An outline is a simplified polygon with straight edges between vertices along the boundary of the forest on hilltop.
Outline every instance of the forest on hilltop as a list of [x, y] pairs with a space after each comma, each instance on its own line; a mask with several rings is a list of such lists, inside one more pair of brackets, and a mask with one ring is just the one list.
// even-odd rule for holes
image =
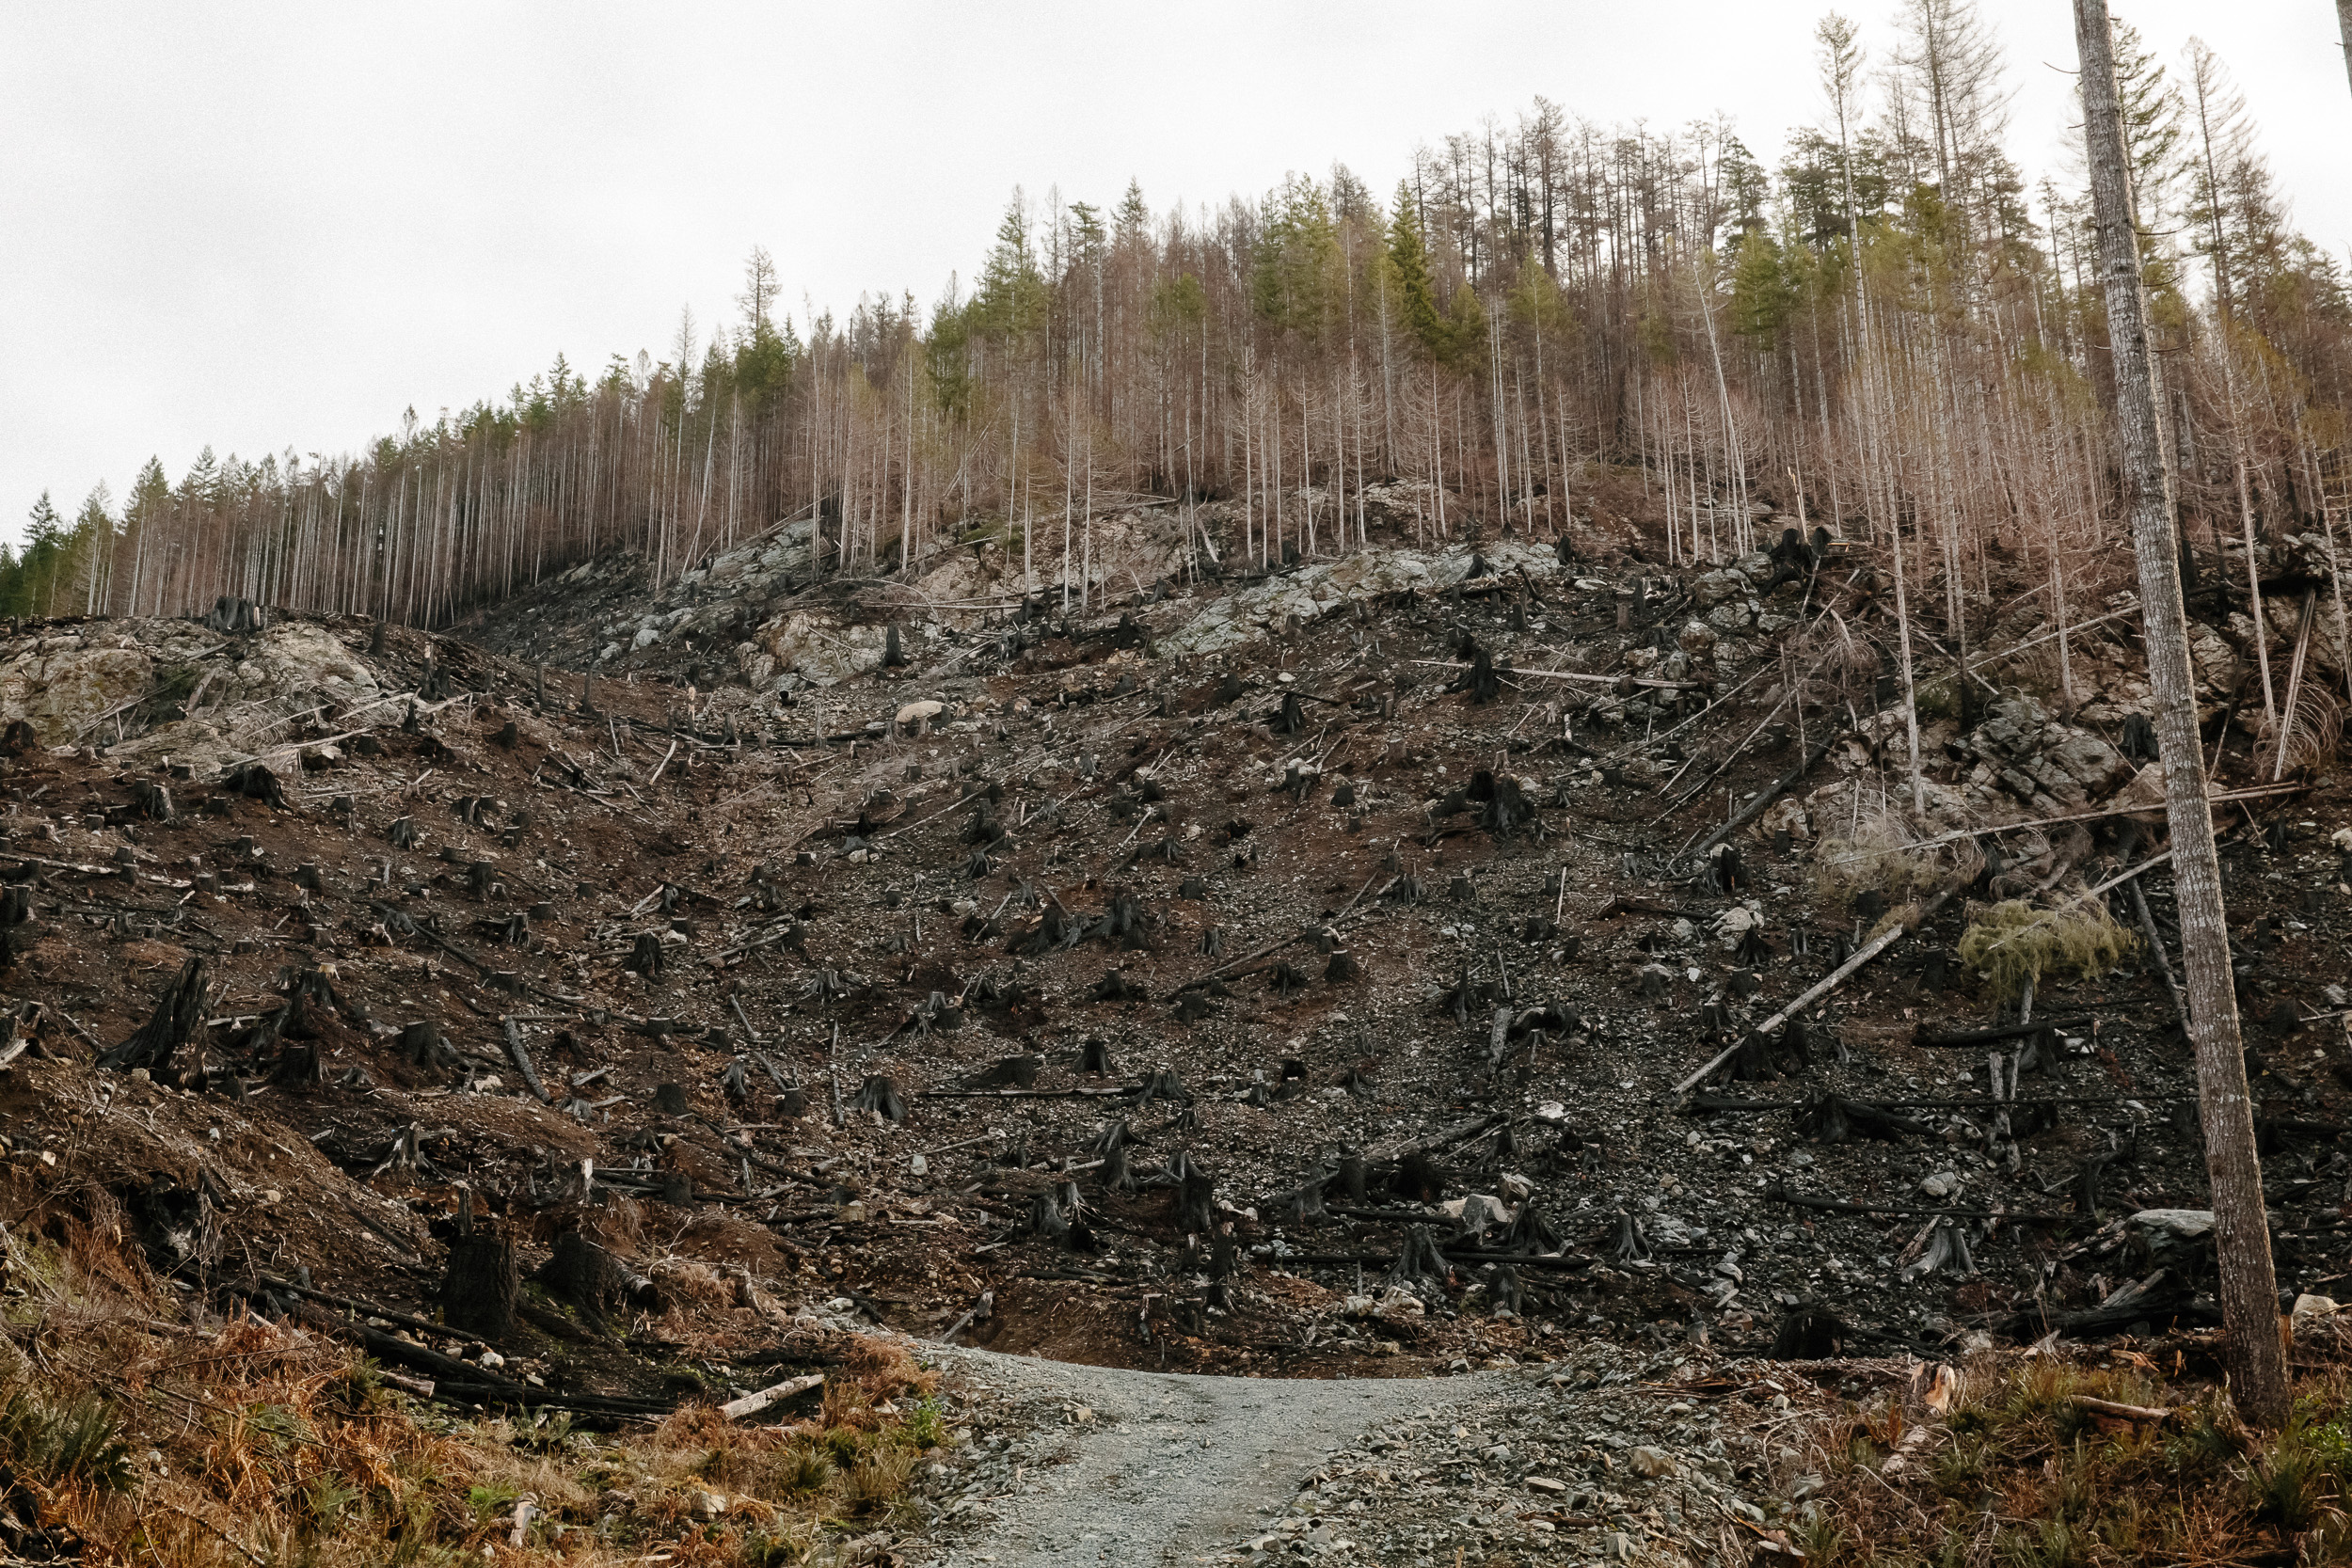
[[[1422, 534], [1560, 529], [1604, 467], [1638, 467], [1682, 561], [1748, 548], [1762, 503], [1887, 544], [1921, 612], [1960, 635], [1993, 551], [2045, 578], [2060, 611], [2129, 574], [2115, 497], [2103, 310], [2079, 176], [2029, 176], [2005, 153], [2009, 65], [1972, 0], [1902, 0], [1890, 42], [1875, 52], [1835, 12], [1816, 29], [1823, 120], [1794, 130], [1778, 168], [1766, 169], [1724, 121], [1668, 131], [1597, 127], [1542, 99], [1510, 123], [1444, 137], [1386, 199], [1342, 166], [1214, 210], [1153, 212], [1133, 183], [1115, 204], [1013, 199], [969, 292], [951, 284], [935, 308], [881, 297], [798, 326], [774, 309], [782, 283], [764, 250], [749, 259], [739, 319], [703, 336], [687, 314], [666, 357], [615, 356], [593, 376], [563, 360], [499, 401], [400, 429], [350, 457], [203, 458], [175, 483], [151, 459], [119, 505], [102, 485], [71, 518], [41, 498], [21, 549], [0, 566], [0, 610], [18, 614], [178, 613], [225, 595], [430, 626], [614, 546], [644, 551], [657, 583], [787, 516], [818, 518], [819, 560], [845, 573], [900, 571], [980, 532], [1020, 543], [1036, 579], [1093, 584], [1069, 523], [1148, 498], [1225, 501], [1240, 537], [1202, 542], [1257, 562], [1358, 548], [1368, 540], [1366, 487], [1407, 481]], [[2224, 65], [2194, 39], [2174, 61], [2119, 26], [2119, 62], [2190, 570], [2214, 569], [2266, 530], [2332, 529], [2346, 501], [2352, 306], [2339, 264], [2295, 230]]]

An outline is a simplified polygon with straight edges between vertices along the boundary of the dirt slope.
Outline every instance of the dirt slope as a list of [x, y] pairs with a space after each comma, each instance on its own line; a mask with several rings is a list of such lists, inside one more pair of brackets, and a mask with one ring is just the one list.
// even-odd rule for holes
[[[2132, 648], [2114, 627], [2074, 633], [2068, 706], [2029, 605], [1984, 618], [1970, 700], [1930, 689], [1928, 813], [1899, 832], [1903, 733], [1883, 714], [1884, 609], [1866, 561], [1818, 573], [1762, 556], [1696, 573], [1633, 559], [1621, 534], [1372, 552], [1228, 581], [1157, 581], [1080, 614], [1007, 598], [1002, 555], [977, 546], [949, 613], [894, 584], [811, 584], [779, 564], [709, 562], [649, 640], [581, 674], [356, 620], [217, 631], [182, 621], [28, 626], [0, 647], [9, 925], [1, 975], [24, 1049], [0, 1077], [7, 1224], [36, 1227], [112, 1204], [159, 1271], [198, 1299], [283, 1307], [295, 1285], [434, 1318], [462, 1199], [513, 1238], [534, 1284], [509, 1351], [517, 1375], [672, 1403], [756, 1386], [759, 1349], [796, 1310], [1114, 1368], [1382, 1376], [1558, 1357], [1596, 1338], [1643, 1349], [1948, 1351], [2062, 1323], [2147, 1333], [2208, 1313], [2193, 1221], [2126, 1219], [2201, 1205], [2187, 1059], [2151, 952], [2037, 983], [2034, 1027], [1954, 1050], [1932, 1040], [2012, 1016], [1958, 947], [2002, 897], [2060, 902], [2146, 852], [2113, 832], [2134, 796]], [[2347, 1270], [2338, 1225], [2348, 929], [2339, 785], [2267, 794], [2224, 606], [2200, 652], [2230, 783], [2232, 897], [2286, 1285], [2322, 1289]], [[632, 566], [618, 561], [506, 608], [479, 635], [519, 653], [607, 646]], [[1883, 921], [1945, 880], [1960, 890], [1920, 930], [1683, 1101], [1681, 1079], [1806, 990]], [[203, 985], [196, 1025], [167, 1053], [101, 1068], [186, 974]], [[606, 1247], [630, 1276], [588, 1312], [555, 1253], [567, 1235]], [[1685, 855], [1738, 803], [1795, 780], [1721, 860]]]

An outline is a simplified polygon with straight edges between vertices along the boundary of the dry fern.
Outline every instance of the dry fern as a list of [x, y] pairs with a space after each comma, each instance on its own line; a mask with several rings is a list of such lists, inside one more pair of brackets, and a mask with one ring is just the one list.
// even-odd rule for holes
[[[2299, 685], [2292, 713], [2285, 716], [2285, 747], [2282, 774], [2322, 770], [2333, 758], [2343, 742], [2344, 706], [2317, 683], [2307, 678]], [[2258, 733], [2257, 755], [2267, 760], [2280, 756], [2279, 724], [2265, 718]]]

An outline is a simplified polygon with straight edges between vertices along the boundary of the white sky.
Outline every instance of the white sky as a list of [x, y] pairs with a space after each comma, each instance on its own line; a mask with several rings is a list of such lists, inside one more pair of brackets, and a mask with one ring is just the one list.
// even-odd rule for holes
[[[0, 537], [12, 537], [42, 488], [68, 515], [101, 478], [119, 496], [151, 453], [177, 479], [197, 452], [351, 451], [415, 407], [423, 418], [502, 392], [563, 353], [591, 372], [613, 351], [663, 353], [684, 303], [704, 325], [733, 313], [741, 260], [755, 241], [771, 248], [796, 317], [804, 295], [843, 314], [864, 290], [938, 299], [952, 270], [969, 280], [1014, 184], [1108, 204], [1137, 176], [1154, 211], [1268, 189], [1287, 171], [1346, 162], [1385, 197], [1420, 142], [1518, 112], [1539, 92], [1594, 121], [1675, 125], [1722, 110], [1770, 167], [1788, 127], [1819, 117], [1809, 31], [1825, 5], [1751, 0], [1474, 4], [909, 5], [104, 4], [104, 0], [0, 0]], [[2198, 31], [2235, 72], [2299, 225], [2340, 258], [2352, 250], [2352, 96], [2328, 0], [2118, 0], [2166, 60]], [[1981, 0], [2006, 43], [2017, 86], [2012, 149], [2032, 174], [2058, 166], [2074, 53], [2068, 0]], [[1893, 0], [1845, 0], [1883, 57]]]

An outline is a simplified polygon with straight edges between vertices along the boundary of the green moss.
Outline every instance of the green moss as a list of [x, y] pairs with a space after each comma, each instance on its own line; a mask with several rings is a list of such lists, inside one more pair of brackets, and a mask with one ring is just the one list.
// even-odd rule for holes
[[2009, 1000], [2020, 996], [2029, 982], [2039, 987], [2044, 980], [2067, 977], [2094, 978], [2117, 966], [2137, 950], [2138, 939], [2114, 920], [2102, 902], [2083, 901], [2044, 911], [2022, 900], [2007, 900], [1983, 912], [1964, 932], [1958, 948], [1963, 961], [1985, 974], [1997, 994]]

